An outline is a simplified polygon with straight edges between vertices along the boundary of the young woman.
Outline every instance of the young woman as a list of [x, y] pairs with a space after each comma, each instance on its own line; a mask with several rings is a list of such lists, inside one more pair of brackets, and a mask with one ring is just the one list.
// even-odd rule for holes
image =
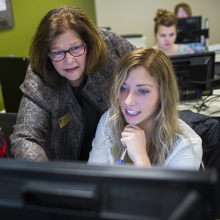
[[30, 60], [30, 65], [28, 69], [26, 78], [20, 88], [24, 95], [21, 101], [16, 124], [11, 138], [12, 152], [16, 159], [22, 159], [34, 161], [67, 160], [80, 160], [87, 161], [92, 147], [92, 143], [99, 120], [101, 116], [109, 107], [109, 90], [113, 82], [113, 73], [120, 59], [134, 48], [127, 40], [118, 36], [113, 32], [104, 29], [98, 30], [84, 12], [80, 8], [70, 6], [53, 9], [47, 13], [40, 23], [33, 38], [29, 52]]
[[166, 55], [173, 55], [188, 54], [193, 53], [193, 50], [188, 46], [184, 44], [175, 44], [175, 42], [177, 35], [177, 19], [174, 15], [173, 13], [163, 9], [158, 9], [156, 16], [154, 19], [155, 23], [154, 32], [155, 39], [157, 44], [153, 47], [156, 49], [162, 50]]
[[134, 165], [149, 166], [155, 165], [166, 167], [172, 169], [180, 169], [197, 170], [199, 169], [202, 156], [202, 142], [200, 137], [184, 122], [178, 118], [177, 105], [179, 97], [178, 88], [172, 64], [168, 57], [162, 51], [151, 48], [140, 48], [131, 52], [124, 57], [119, 64], [115, 72], [115, 78], [112, 91], [111, 107], [102, 117], [99, 123], [93, 143], [93, 147], [89, 159], [88, 164], [112, 165], [118, 164], [120, 158], [126, 148], [126, 154], [124, 159], [124, 163], [133, 163]]
[[181, 4], [177, 4], [174, 9], [174, 13], [177, 18], [183, 18], [190, 17], [192, 16], [192, 12], [190, 6], [188, 4], [184, 3], [179, 3]]

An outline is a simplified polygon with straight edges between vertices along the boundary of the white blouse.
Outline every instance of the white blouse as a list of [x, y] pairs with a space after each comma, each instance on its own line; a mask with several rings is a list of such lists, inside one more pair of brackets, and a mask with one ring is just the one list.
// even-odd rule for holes
[[[183, 133], [187, 135], [191, 142], [185, 137], [181, 134], [175, 133], [173, 149], [171, 153], [167, 158], [164, 165], [165, 168], [173, 169], [186, 170], [199, 170], [201, 162], [203, 152], [202, 151], [202, 142], [201, 138], [197, 135], [195, 131], [188, 126], [185, 122], [179, 119], [180, 127]], [[103, 114], [100, 120], [98, 125], [95, 137], [92, 143], [92, 149], [90, 152], [90, 156], [87, 164], [98, 165], [117, 165], [114, 160], [111, 154], [112, 138], [110, 129], [106, 125], [107, 120], [108, 122], [109, 116], [109, 110]]]

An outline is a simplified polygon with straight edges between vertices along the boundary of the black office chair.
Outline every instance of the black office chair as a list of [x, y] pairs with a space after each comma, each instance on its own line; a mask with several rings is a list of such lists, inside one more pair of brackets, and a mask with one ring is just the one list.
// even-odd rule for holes
[[0, 126], [1, 130], [4, 134], [6, 138], [7, 150], [7, 152], [9, 156], [9, 158], [14, 158], [14, 157], [11, 153], [11, 147], [9, 139], [9, 137], [13, 132], [13, 127], [16, 123], [17, 113], [0, 113]]
[[204, 115], [199, 113], [195, 113], [190, 110], [184, 110], [179, 112], [180, 118], [186, 122], [201, 138], [202, 140], [203, 153], [203, 157], [202, 159], [205, 166], [205, 167], [209, 167], [211, 168], [213, 167], [217, 169], [220, 176], [220, 121], [218, 117], [212, 117]]

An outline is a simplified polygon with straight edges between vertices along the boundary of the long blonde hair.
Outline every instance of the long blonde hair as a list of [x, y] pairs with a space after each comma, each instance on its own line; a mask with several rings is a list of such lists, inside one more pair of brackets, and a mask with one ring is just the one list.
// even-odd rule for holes
[[[124, 147], [120, 141], [122, 132], [127, 123], [120, 109], [120, 88], [128, 76], [130, 70], [138, 66], [143, 66], [156, 80], [158, 84], [161, 103], [157, 111], [158, 112], [154, 122], [151, 139], [148, 143], [147, 150], [149, 158], [152, 164], [156, 164], [161, 166], [164, 164], [167, 157], [172, 150], [174, 142], [174, 133], [177, 132], [183, 134], [179, 127], [177, 107], [179, 99], [179, 92], [173, 66], [170, 60], [162, 51], [151, 48], [139, 48], [126, 55], [121, 61], [115, 71], [114, 84], [112, 90], [110, 114], [110, 118], [108, 124], [113, 136], [113, 146], [110, 150], [115, 161], [118, 161]], [[131, 162], [130, 158], [126, 154], [125, 162]]]

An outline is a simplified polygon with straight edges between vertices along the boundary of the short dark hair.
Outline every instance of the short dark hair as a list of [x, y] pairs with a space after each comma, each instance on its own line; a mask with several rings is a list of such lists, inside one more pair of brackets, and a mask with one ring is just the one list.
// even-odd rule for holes
[[192, 12], [190, 6], [188, 4], [184, 3], [179, 3], [181, 4], [177, 4], [174, 9], [174, 13], [176, 17], [177, 16], [179, 8], [182, 7], [187, 13], [190, 18], [192, 16]]
[[104, 65], [108, 58], [107, 46], [103, 39], [101, 35], [93, 23], [88, 17], [80, 8], [71, 6], [54, 9], [48, 12], [41, 21], [38, 26], [35, 34], [32, 40], [29, 52], [30, 62], [32, 70], [38, 74], [49, 86], [58, 87], [62, 85], [62, 77], [55, 69], [48, 55], [50, 51], [51, 46], [55, 38], [60, 35], [64, 33], [66, 29], [70, 29], [74, 30], [78, 33], [80, 37], [87, 45], [87, 54], [85, 72], [88, 75], [97, 71]]
[[154, 33], [156, 34], [158, 30], [159, 26], [159, 25], [163, 25], [164, 26], [169, 27], [173, 25], [177, 28], [177, 19], [175, 15], [171, 12], [168, 11], [164, 9], [158, 9], [156, 15], [155, 19], [154, 17], [155, 24], [154, 29]]

